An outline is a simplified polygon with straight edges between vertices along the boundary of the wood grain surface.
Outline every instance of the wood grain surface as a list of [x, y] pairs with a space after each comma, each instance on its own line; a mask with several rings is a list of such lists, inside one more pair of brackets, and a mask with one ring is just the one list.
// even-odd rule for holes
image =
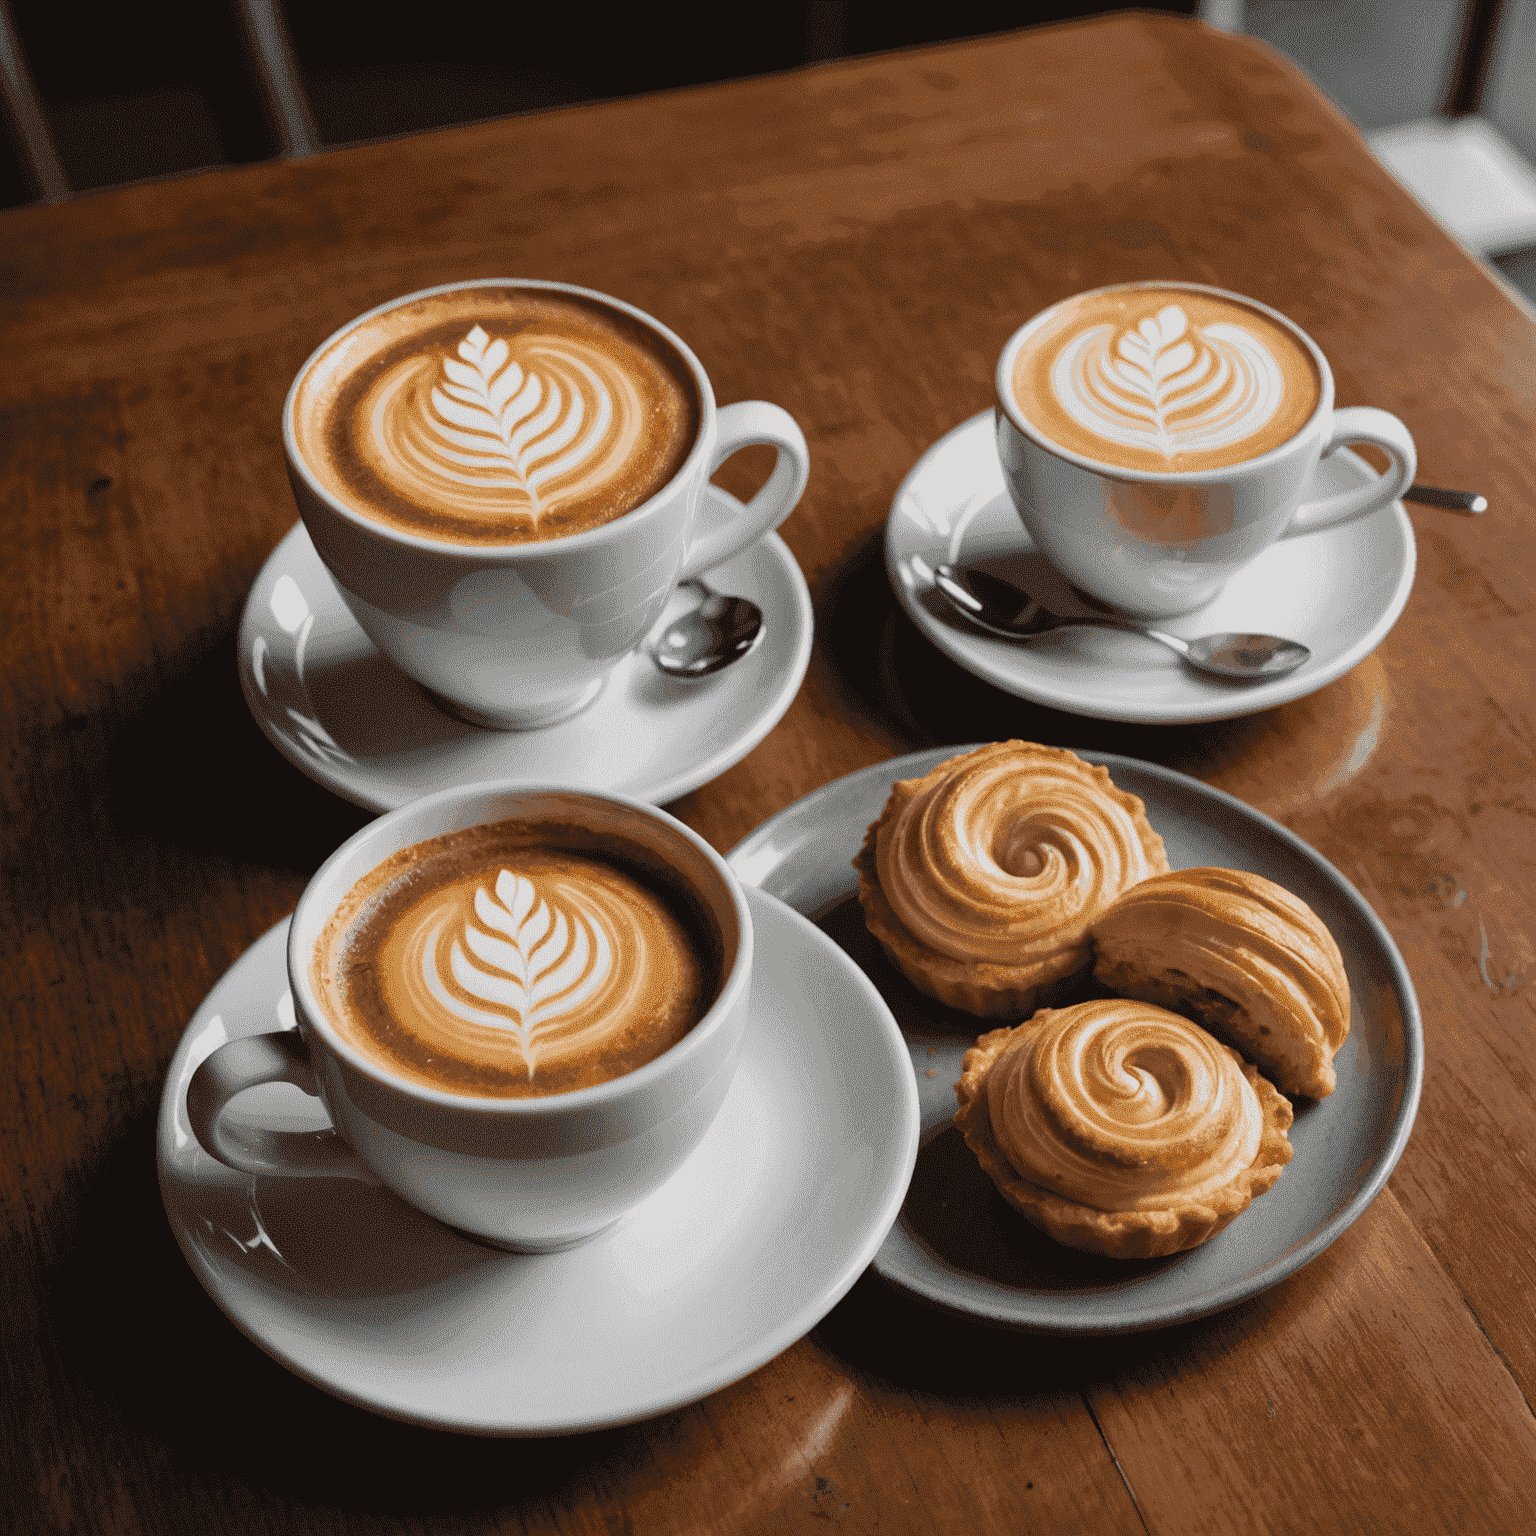
[[[0, 602], [5, 744], [0, 790], [7, 1025], [0, 1053], [0, 1527], [21, 1532], [680, 1532], [775, 1530], [1050, 1532], [1522, 1532], [1536, 1526], [1536, 1080], [1533, 1056], [1532, 523], [1536, 505], [1536, 323], [1389, 178], [1348, 123], [1297, 72], [1262, 46], [1166, 18], [1119, 18], [480, 126], [0, 215], [4, 541]], [[1417, 1129], [1386, 1193], [1332, 1249], [1269, 1294], [1198, 1324], [1092, 1344], [1001, 1334], [921, 1308], [868, 1275], [810, 1336], [752, 1376], [689, 1408], [625, 1429], [539, 1443], [474, 1441], [385, 1421], [331, 1399], [269, 1360], [220, 1314], [182, 1262], [158, 1202], [152, 1128], [165, 1067], [197, 1002], [364, 817], [277, 758], [248, 717], [236, 680], [232, 639], [246, 588], [295, 515], [282, 464], [278, 410], [295, 368], [328, 331], [374, 303], [430, 283], [490, 275], [559, 276], [639, 303], [693, 343], [723, 399], [778, 400], [803, 423], [815, 461], [809, 491], [783, 531], [811, 584], [819, 632], [808, 679], [785, 719], [742, 763], [673, 807], [722, 850], [800, 795], [863, 765], [924, 745], [1014, 734], [1141, 756], [1191, 773], [1286, 821], [1356, 883], [1400, 944], [1423, 1004], [1429, 1058]], [[1375, 655], [1317, 695], [1256, 717], [1183, 729], [1112, 725], [1039, 709], [992, 691], [929, 649], [898, 613], [882, 570], [881, 531], [896, 484], [929, 442], [990, 402], [992, 363], [1009, 332], [1041, 306], [1088, 286], [1152, 276], [1211, 281], [1277, 305], [1316, 337], [1333, 362], [1341, 401], [1398, 412], [1417, 437], [1422, 481], [1483, 490], [1494, 509], [1480, 521], [1415, 510], [1419, 574], [1405, 613]], [[723, 477], [739, 490], [763, 467], [742, 456]]]

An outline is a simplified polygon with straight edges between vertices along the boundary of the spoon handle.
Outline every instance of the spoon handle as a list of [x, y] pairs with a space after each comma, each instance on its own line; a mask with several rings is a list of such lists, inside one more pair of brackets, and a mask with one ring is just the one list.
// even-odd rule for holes
[[1119, 623], [1115, 627], [1138, 633], [1162, 643], [1176, 652], [1187, 661], [1191, 661], [1191, 642], [1163, 631], [1129, 623]]
[[1403, 499], [1467, 515], [1479, 515], [1486, 511], [1488, 503], [1485, 496], [1471, 492], [1436, 488], [1414, 484], [1403, 494]]

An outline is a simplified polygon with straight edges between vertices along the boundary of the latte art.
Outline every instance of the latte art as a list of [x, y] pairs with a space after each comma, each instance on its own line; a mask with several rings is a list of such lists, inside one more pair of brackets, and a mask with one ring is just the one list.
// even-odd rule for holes
[[389, 528], [456, 543], [507, 544], [554, 538], [599, 526], [637, 508], [667, 484], [682, 466], [697, 440], [703, 410], [696, 379], [686, 359], [657, 331], [593, 299], [554, 290], [479, 284], [431, 293], [359, 321], [310, 361], [294, 387], [290, 421], [301, 460], [323, 488], [354, 511]]
[[565, 339], [526, 342], [515, 357], [505, 337], [493, 339], [477, 324], [457, 346], [457, 357], [406, 359], [370, 390], [366, 405], [374, 469], [398, 494], [468, 518], [496, 519], [521, 511], [536, 525], [545, 511], [597, 493], [622, 473], [643, 433], [645, 411], [633, 382], [599, 350]]
[[1321, 398], [1321, 372], [1303, 340], [1282, 322], [1257, 306], [1207, 291], [1148, 284], [1083, 294], [1048, 311], [1027, 328], [1011, 368], [1013, 404], [1050, 441], [1094, 461], [1141, 471], [1179, 472], [1229, 466], [1258, 456], [1290, 440], [1309, 421]]
[[353, 889], [321, 943], [316, 964], [317, 989], [341, 1035], [391, 1072], [435, 1086], [478, 1095], [524, 1096], [568, 1091], [629, 1072], [671, 1048], [708, 1009], [718, 985], [718, 947], [645, 878], [584, 847], [573, 829], [564, 842], [531, 837], [511, 823], [445, 835], [401, 852]]
[[1083, 428], [1114, 444], [1158, 450], [1171, 460], [1178, 453], [1227, 447], [1254, 435], [1276, 414], [1285, 385], [1272, 355], [1257, 338], [1241, 326], [1216, 324], [1202, 331], [1190, 326], [1183, 308], [1170, 304], [1119, 336], [1110, 325], [1091, 326], [1060, 351], [1051, 370], [1051, 386], [1062, 409]]
[[[410, 962], [402, 974], [414, 1009], [423, 1019], [440, 1010], [437, 1026], [451, 1032], [453, 1021], [508, 1031], [532, 1076], [539, 1054], [547, 1045], [560, 1055], [594, 1042], [625, 1024], [624, 994], [645, 965], [646, 937], [623, 909], [593, 901], [591, 891], [572, 890], [552, 881], [547, 898], [529, 879], [502, 869], [493, 893], [479, 886], [471, 910], [428, 915], [406, 941]], [[616, 946], [626, 957], [624, 966], [615, 967]]]

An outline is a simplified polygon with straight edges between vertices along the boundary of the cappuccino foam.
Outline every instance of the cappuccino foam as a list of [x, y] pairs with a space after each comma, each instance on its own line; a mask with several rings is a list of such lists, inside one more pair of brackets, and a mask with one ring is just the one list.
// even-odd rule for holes
[[312, 961], [314, 987], [339, 1035], [390, 1074], [431, 1087], [477, 1096], [524, 1097], [565, 1092], [609, 1080], [646, 1064], [677, 1043], [711, 1006], [720, 986], [721, 945], [642, 849], [614, 851], [614, 842], [576, 826], [503, 822], [437, 836], [395, 854], [353, 887], [324, 930]]
[[1253, 305], [1204, 291], [1150, 284], [1088, 293], [1066, 301], [1043, 315], [1017, 351], [1010, 380], [1014, 405], [1043, 438], [1084, 458], [1133, 471], [1178, 472], [1219, 468], [1246, 462], [1288, 442], [1310, 419], [1321, 400], [1322, 378], [1311, 352], [1292, 331]]
[[521, 543], [563, 536], [603, 525], [643, 504], [679, 470], [697, 439], [703, 407], [691, 368], [666, 339], [632, 318], [594, 300], [550, 290], [490, 285], [431, 294], [370, 317], [345, 333], [309, 365], [296, 388], [292, 421], [299, 454], [324, 489], [354, 511], [387, 527], [434, 539], [474, 545]]

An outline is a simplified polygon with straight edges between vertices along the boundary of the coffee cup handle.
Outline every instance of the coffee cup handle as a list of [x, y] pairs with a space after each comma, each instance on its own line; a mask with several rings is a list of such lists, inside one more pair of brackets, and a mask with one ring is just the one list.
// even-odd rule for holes
[[718, 436], [710, 468], [711, 475], [730, 455], [747, 446], [766, 445], [778, 450], [773, 474], [737, 517], [697, 538], [690, 546], [678, 579], [695, 577], [737, 554], [778, 526], [796, 506], [808, 480], [809, 456], [804, 434], [789, 413], [776, 405], [758, 400], [722, 406], [718, 413]]
[[237, 1093], [264, 1083], [287, 1082], [318, 1098], [318, 1089], [305, 1041], [296, 1029], [231, 1039], [211, 1053], [193, 1073], [186, 1092], [187, 1115], [197, 1140], [208, 1154], [236, 1171], [260, 1176], [345, 1177], [376, 1184], [380, 1181], [334, 1130], [305, 1133], [243, 1128], [237, 1135], [221, 1123], [224, 1109]]
[[1346, 443], [1363, 442], [1381, 448], [1393, 462], [1386, 474], [1356, 488], [1316, 501], [1302, 504], [1280, 537], [1287, 538], [1326, 529], [1372, 512], [1399, 498], [1412, 485], [1416, 467], [1416, 448], [1408, 429], [1398, 418], [1382, 410], [1368, 407], [1353, 407], [1334, 410], [1329, 438], [1321, 450], [1324, 457]]

